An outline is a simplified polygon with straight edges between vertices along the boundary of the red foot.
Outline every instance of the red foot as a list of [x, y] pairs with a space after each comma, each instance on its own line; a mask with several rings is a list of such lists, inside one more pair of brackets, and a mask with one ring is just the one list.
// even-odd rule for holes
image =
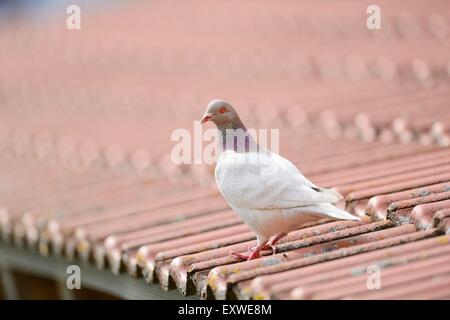
[[256, 246], [258, 247], [248, 248], [254, 250], [249, 250], [249, 252], [247, 253], [241, 253], [233, 251], [229, 254], [232, 256], [238, 259], [245, 260], [249, 261], [250, 260], [258, 258], [262, 255], [260, 255], [261, 247]]
[[273, 255], [277, 253], [277, 248], [275, 245], [279, 240], [286, 236], [286, 233], [282, 233], [276, 235], [261, 248], [261, 250], [271, 250]]
[[232, 256], [238, 259], [243, 260], [247, 260], [247, 261], [261, 257], [261, 254], [260, 254], [262, 250], [271, 250], [273, 254], [277, 253], [277, 249], [275, 245], [279, 240], [285, 236], [286, 236], [286, 233], [282, 233], [274, 236], [272, 239], [262, 246], [257, 246], [248, 248], [248, 252], [246, 253], [241, 253], [233, 251], [229, 254]]
[[272, 253], [273, 254], [277, 253], [277, 247], [273, 245], [266, 244], [266, 246], [265, 244], [263, 248], [262, 246], [262, 250], [270, 250]]

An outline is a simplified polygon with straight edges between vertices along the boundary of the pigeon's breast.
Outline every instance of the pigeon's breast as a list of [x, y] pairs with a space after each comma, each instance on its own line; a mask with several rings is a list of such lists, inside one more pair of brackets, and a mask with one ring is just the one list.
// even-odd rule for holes
[[226, 194], [230, 194], [230, 188], [238, 182], [239, 173], [240, 173], [242, 169], [239, 165], [235, 165], [235, 161], [236, 155], [234, 152], [227, 151], [222, 154], [217, 163], [215, 170], [215, 176], [217, 184], [219, 188], [222, 192]]
[[254, 156], [250, 153], [225, 153], [219, 160], [216, 167], [215, 172], [216, 181], [219, 189], [225, 198], [232, 206], [241, 208], [258, 207], [257, 199], [262, 199], [267, 198], [267, 193], [262, 184], [261, 168], [257, 163], [251, 162]]
[[228, 202], [232, 205], [236, 203], [236, 190], [241, 187], [239, 185], [242, 178], [243, 170], [242, 166], [235, 164], [234, 161], [235, 153], [223, 153], [217, 164], [215, 170], [215, 174], [216, 182], [220, 191]]

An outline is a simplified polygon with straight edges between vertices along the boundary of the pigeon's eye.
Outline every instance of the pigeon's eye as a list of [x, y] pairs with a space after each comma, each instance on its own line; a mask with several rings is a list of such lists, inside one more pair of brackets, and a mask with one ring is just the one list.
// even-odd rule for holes
[[220, 113], [224, 113], [226, 111], [225, 107], [221, 106], [223, 107], [220, 107], [219, 111]]

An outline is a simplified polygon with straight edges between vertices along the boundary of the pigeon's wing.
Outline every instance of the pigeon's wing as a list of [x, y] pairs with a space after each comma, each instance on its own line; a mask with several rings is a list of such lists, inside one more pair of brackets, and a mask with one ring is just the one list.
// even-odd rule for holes
[[254, 152], [248, 153], [236, 153], [233, 152], [223, 155], [217, 163], [216, 172], [216, 178], [219, 188], [226, 199], [230, 204], [241, 208], [258, 209], [280, 209], [324, 203], [332, 203], [336, 202], [342, 198], [339, 193], [326, 189], [319, 188], [306, 179], [292, 163], [286, 159], [273, 153], [268, 152], [258, 153]]

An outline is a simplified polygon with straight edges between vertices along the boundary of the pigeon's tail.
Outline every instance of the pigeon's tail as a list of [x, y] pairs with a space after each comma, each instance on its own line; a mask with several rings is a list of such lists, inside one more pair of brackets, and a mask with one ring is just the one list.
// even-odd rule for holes
[[324, 198], [324, 202], [336, 203], [337, 202], [343, 199], [343, 196], [338, 192], [334, 190], [330, 189], [321, 188], [317, 187], [312, 187], [313, 190], [322, 194]]
[[317, 204], [319, 205], [310, 206], [310, 208], [314, 211], [336, 219], [343, 220], [360, 220], [360, 218], [349, 213], [341, 209], [340, 209], [333, 205], [328, 203]]

